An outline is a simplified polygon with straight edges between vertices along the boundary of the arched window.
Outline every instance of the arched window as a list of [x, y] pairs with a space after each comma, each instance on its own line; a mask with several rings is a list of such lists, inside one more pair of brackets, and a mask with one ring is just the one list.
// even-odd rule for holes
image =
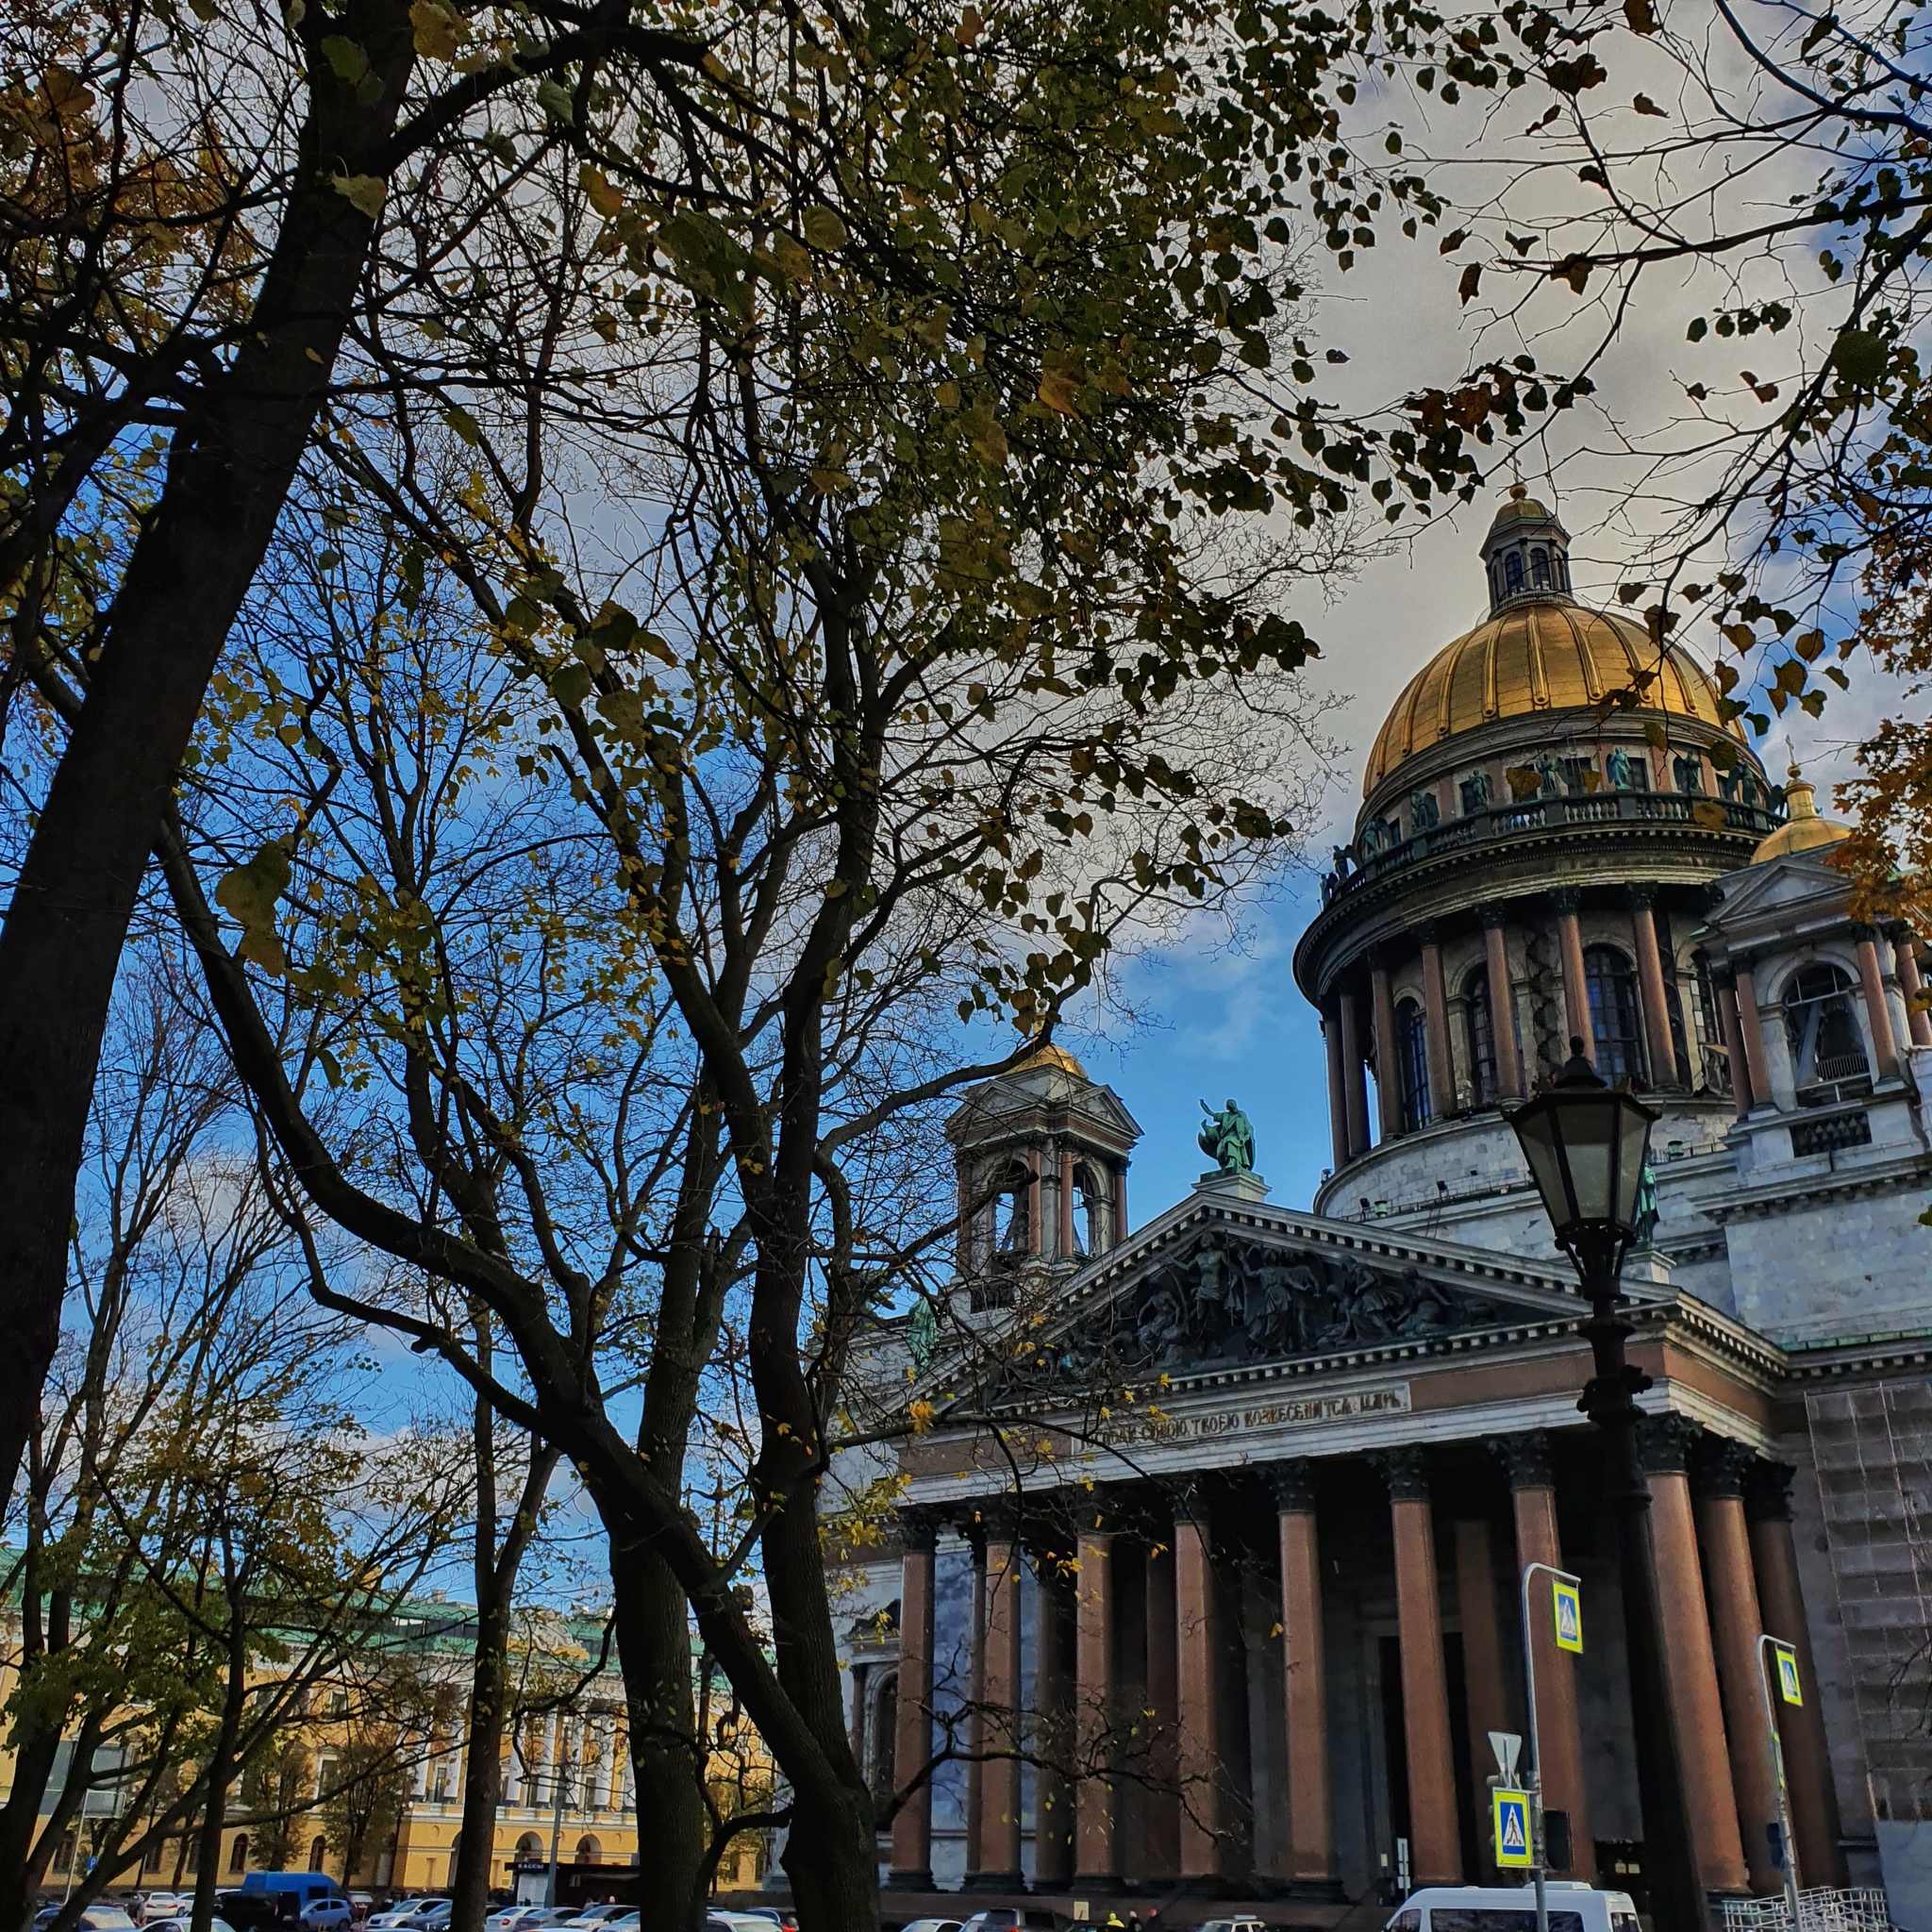
[[242, 1873], [246, 1870], [249, 1848], [249, 1839], [247, 1833], [238, 1833], [233, 1841], [229, 1870], [233, 1873]]
[[1074, 1224], [1076, 1243], [1087, 1256], [1102, 1254], [1113, 1243], [1110, 1224], [1110, 1191], [1108, 1178], [1105, 1172], [1085, 1163], [1076, 1166], [1074, 1174], [1075, 1199]]
[[575, 1849], [575, 1861], [579, 1864], [596, 1863], [602, 1857], [601, 1841], [593, 1835], [585, 1835], [579, 1839]]
[[1626, 1076], [1639, 1081], [1646, 1077], [1641, 1032], [1638, 986], [1634, 970], [1624, 955], [1609, 946], [1593, 946], [1585, 951], [1585, 973], [1598, 1074], [1609, 1081]]
[[311, 1842], [309, 1857], [309, 1870], [318, 1873], [325, 1872], [327, 1847], [325, 1837], [316, 1836]]
[[1548, 552], [1540, 546], [1531, 551], [1531, 577], [1534, 588], [1541, 590], [1548, 590], [1551, 581]]
[[1505, 572], [1506, 594], [1512, 595], [1522, 591], [1524, 584], [1524, 566], [1520, 552], [1510, 551], [1505, 558]]
[[1839, 1083], [1869, 1081], [1870, 1069], [1853, 1003], [1852, 980], [1840, 968], [1818, 961], [1796, 972], [1784, 993], [1783, 1006], [1795, 1083], [1801, 1104], [1811, 1104], [1836, 1097]]
[[995, 1252], [1001, 1256], [1021, 1255], [1030, 1252], [1032, 1246], [1029, 1218], [1031, 1175], [1024, 1166], [1014, 1162], [1002, 1182], [1002, 1191], [995, 1203]]
[[1495, 1105], [1498, 1093], [1494, 1030], [1489, 992], [1489, 975], [1486, 968], [1478, 968], [1470, 974], [1464, 986], [1467, 1045], [1474, 1104], [1479, 1108]]
[[56, 1872], [65, 1874], [73, 1870], [77, 1847], [76, 1837], [72, 1830], [62, 1835], [56, 1851], [53, 1867]]
[[1395, 1012], [1396, 1050], [1401, 1087], [1402, 1123], [1404, 1131], [1411, 1131], [1427, 1124], [1431, 1116], [1424, 1019], [1420, 1005], [1411, 999], [1401, 1002]]
[[533, 1832], [526, 1832], [518, 1839], [515, 1850], [515, 1857], [522, 1862], [538, 1858], [542, 1856], [543, 1846], [541, 1839]]

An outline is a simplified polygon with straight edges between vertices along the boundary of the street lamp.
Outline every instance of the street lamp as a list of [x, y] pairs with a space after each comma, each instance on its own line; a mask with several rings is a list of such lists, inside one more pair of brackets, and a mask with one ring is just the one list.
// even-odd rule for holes
[[1692, 1855], [1680, 1755], [1670, 1711], [1661, 1607], [1649, 1520], [1650, 1495], [1638, 1456], [1636, 1395], [1650, 1386], [1650, 1377], [1626, 1360], [1625, 1342], [1633, 1327], [1622, 1309], [1619, 1278], [1624, 1256], [1637, 1234], [1637, 1208], [1651, 1126], [1658, 1116], [1625, 1091], [1607, 1087], [1585, 1057], [1581, 1038], [1571, 1039], [1571, 1057], [1552, 1087], [1508, 1114], [1559, 1244], [1576, 1269], [1592, 1312], [1579, 1331], [1591, 1342], [1594, 1371], [1577, 1406], [1605, 1432], [1607, 1467], [1606, 1495], [1615, 1519], [1644, 1842], [1644, 1866], [1656, 1932], [1704, 1932], [1709, 1917]]

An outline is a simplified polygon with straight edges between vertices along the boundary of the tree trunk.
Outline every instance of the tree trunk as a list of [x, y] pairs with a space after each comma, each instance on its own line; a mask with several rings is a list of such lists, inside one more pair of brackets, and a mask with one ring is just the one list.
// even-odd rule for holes
[[666, 1932], [695, 1932], [702, 1923], [708, 1822], [702, 1792], [706, 1746], [697, 1734], [692, 1703], [691, 1638], [685, 1594], [662, 1558], [630, 1530], [612, 1528], [610, 1538], [616, 1639], [625, 1690], [639, 1839], [642, 1922]]
[[496, 1820], [501, 1798], [501, 1756], [505, 1730], [508, 1680], [507, 1652], [510, 1623], [510, 1593], [505, 1591], [487, 1607], [479, 1604], [468, 1715], [460, 1841], [451, 1881], [451, 1932], [482, 1932], [493, 1863]]
[[25, 1924], [36, 1887], [29, 1884], [29, 1868], [33, 1861], [36, 1827], [41, 1822], [41, 1808], [58, 1754], [61, 1725], [58, 1718], [52, 1723], [36, 1723], [32, 1704], [22, 1714], [20, 1732], [16, 1733], [12, 1789], [7, 1805], [0, 1808], [0, 1924], [16, 1927]]
[[[170, 451], [162, 496], [138, 536], [82, 708], [44, 800], [0, 935], [0, 1327], [13, 1339], [0, 1354], [0, 1497], [9, 1495], [58, 1338], [76, 1175], [108, 1004], [138, 890], [215, 663], [265, 554], [319, 412], [369, 253], [375, 225], [331, 185], [330, 175], [380, 174], [413, 58], [410, 22], [402, 0], [351, 0], [339, 16], [312, 8], [303, 31], [309, 68], [308, 108], [281, 225], [252, 320], [232, 358], [190, 402]], [[324, 34], [346, 35], [365, 50], [381, 89], [373, 105], [362, 105], [320, 51]]]
[[799, 1912], [801, 1932], [858, 1932], [879, 1924], [878, 1855], [872, 1801], [849, 1745], [816, 1510], [816, 1483], [801, 1485], [777, 1510], [763, 1535], [762, 1547], [781, 1679], [820, 1740], [826, 1769], [819, 1777], [792, 1777], [793, 1817], [783, 1857]]

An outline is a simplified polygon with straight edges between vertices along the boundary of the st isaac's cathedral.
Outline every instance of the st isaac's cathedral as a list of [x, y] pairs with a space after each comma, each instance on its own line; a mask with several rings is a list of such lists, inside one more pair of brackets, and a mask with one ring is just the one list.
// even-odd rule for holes
[[[1932, 1196], [1932, 1030], [1912, 936], [1855, 923], [1829, 851], [1843, 836], [1796, 771], [1774, 783], [1723, 715], [1707, 674], [1681, 648], [1659, 655], [1640, 622], [1574, 601], [1562, 524], [1519, 490], [1482, 543], [1491, 616], [1440, 651], [1399, 695], [1375, 739], [1352, 845], [1339, 850], [1293, 966], [1325, 1040], [1333, 1162], [1307, 1212], [1278, 1205], [1239, 1157], [1137, 1225], [1126, 1194], [1137, 1124], [1117, 1096], [1055, 1046], [969, 1093], [949, 1123], [963, 1210], [952, 1324], [894, 1324], [869, 1373], [933, 1405], [933, 1424], [898, 1451], [895, 1538], [838, 1558], [854, 1746], [882, 1797], [942, 1757], [880, 1838], [889, 1889], [1087, 1900], [1095, 1922], [1126, 1900], [1270, 1899], [1269, 1917], [1317, 1925], [1408, 1883], [1490, 1882], [1488, 1733], [1524, 1730], [1521, 1567], [1545, 1561], [1580, 1575], [1584, 1649], [1573, 1657], [1530, 1619], [1552, 1873], [1643, 1893], [1633, 1724], [1671, 1724], [1679, 1744], [1695, 1864], [1711, 1901], [1778, 1891], [1778, 1803], [1757, 1656], [1762, 1632], [1794, 1645], [1804, 1701], [1781, 1713], [1794, 1856], [1803, 1887], [1887, 1886], [1893, 1924], [1932, 1932], [1932, 1233], [1919, 1222]], [[1560, 1068], [1572, 1041], [1653, 1107], [1654, 1221], [1625, 1266], [1663, 1623], [1667, 1709], [1632, 1710], [1599, 1436], [1576, 1407], [1589, 1365], [1576, 1292], [1504, 1112]]]

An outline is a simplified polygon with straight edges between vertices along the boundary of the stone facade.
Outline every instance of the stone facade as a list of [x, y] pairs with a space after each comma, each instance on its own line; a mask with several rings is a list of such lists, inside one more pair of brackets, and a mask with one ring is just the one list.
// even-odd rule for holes
[[1571, 1042], [1654, 1106], [1655, 1227], [1624, 1272], [1645, 1390], [1652, 1533], [1664, 1589], [1670, 1712], [1686, 1769], [1695, 1860], [1710, 1895], [1776, 1890], [1775, 1805], [1755, 1645], [1765, 1631], [1797, 1646], [1807, 1701], [1781, 1724], [1801, 1882], [1887, 1884], [1895, 1924], [1932, 1932], [1932, 1578], [1919, 1517], [1932, 1503], [1932, 1293], [1925, 1282], [1932, 1036], [1916, 939], [1856, 924], [1807, 785], [1772, 786], [1692, 660], [1572, 601], [1561, 525], [1519, 495], [1484, 545], [1494, 610], [1405, 691], [1375, 745], [1361, 814], [1295, 958], [1327, 1039], [1334, 1161], [1307, 1215], [1278, 1210], [1254, 1176], [1216, 1175], [1138, 1230], [1125, 1210], [1131, 1117], [1058, 1050], [969, 1096], [950, 1129], [962, 1181], [958, 1291], [937, 1350], [889, 1335], [874, 1370], [933, 1399], [937, 1424], [899, 1453], [904, 1551], [852, 1568], [854, 1735], [881, 1791], [944, 1759], [897, 1816], [881, 1858], [903, 1886], [1357, 1899], [1387, 1886], [1401, 1857], [1418, 1881], [1484, 1877], [1485, 1732], [1524, 1728], [1522, 1565], [1552, 1561], [1581, 1577], [1587, 1649], [1575, 1661], [1536, 1638], [1541, 1763], [1568, 1874], [1641, 1890], [1643, 1858], [1614, 1548], [1601, 1503], [1604, 1453], [1575, 1404], [1589, 1367], [1575, 1295], [1505, 1114], [1567, 1057]]

